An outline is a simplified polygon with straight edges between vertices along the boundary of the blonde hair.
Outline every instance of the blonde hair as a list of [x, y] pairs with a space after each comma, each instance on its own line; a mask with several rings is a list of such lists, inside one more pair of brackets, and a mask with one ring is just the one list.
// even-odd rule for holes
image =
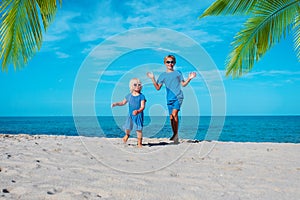
[[174, 63], [175, 64], [176, 64], [176, 60], [175, 56], [171, 55], [167, 55], [164, 59], [164, 63], [166, 63], [167, 59], [169, 58], [173, 59]]
[[136, 82], [140, 84], [141, 84], [140, 90], [141, 89], [142, 91], [142, 85], [141, 81], [137, 78], [132, 78], [129, 83], [129, 86], [130, 92], [133, 92], [134, 88], [134, 85], [132, 85]]

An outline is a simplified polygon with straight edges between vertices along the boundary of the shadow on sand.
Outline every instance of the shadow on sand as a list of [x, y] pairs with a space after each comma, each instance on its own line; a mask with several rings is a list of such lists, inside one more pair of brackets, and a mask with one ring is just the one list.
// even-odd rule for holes
[[181, 143], [177, 142], [179, 143], [169, 142], [155, 142], [151, 143], [153, 142], [148, 142], [147, 144], [143, 144], [143, 146], [149, 146], [149, 147], [154, 146], [158, 146], [173, 145], [177, 145]]
[[[160, 141], [162, 142], [153, 142], [143, 143], [143, 146], [148, 146], [150, 147], [155, 146], [159, 146], [174, 145], [179, 145], [181, 143], [199, 143], [203, 141], [204, 140], [184, 140], [186, 141], [177, 142], [177, 143], [172, 141], [168, 142]], [[130, 146], [136, 146], [136, 144], [132, 145], [133, 144], [127, 144]], [[210, 142], [212, 141], [207, 141]]]
[[[147, 144], [143, 144], [143, 146], [147, 146], [151, 147], [152, 146], [158, 146], [173, 145], [177, 145], [181, 143], [183, 143], [181, 142], [175, 142], [171, 141], [169, 142], [148, 142]], [[183, 141], [184, 144], [185, 142], [188, 143], [199, 143], [203, 141], [204, 140], [187, 140]], [[209, 140], [208, 142], [210, 142]]]

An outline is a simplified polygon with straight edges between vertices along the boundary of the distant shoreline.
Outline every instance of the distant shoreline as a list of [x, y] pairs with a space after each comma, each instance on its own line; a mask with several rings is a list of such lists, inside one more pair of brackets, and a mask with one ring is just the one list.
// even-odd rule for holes
[[[300, 116], [261, 116], [257, 117], [251, 116], [235, 116], [223, 118], [215, 117], [192, 117], [182, 116], [179, 120], [179, 138], [184, 139], [189, 139], [201, 141], [205, 140], [209, 141], [211, 140], [229, 142], [229, 141], [240, 142], [259, 142], [288, 143], [300, 143]], [[55, 135], [78, 136], [97, 137], [118, 138], [123, 137], [124, 133], [122, 126], [126, 117], [82, 117], [76, 118], [66, 116], [64, 117], [0, 117], [0, 133], [5, 134], [19, 134], [42, 135]], [[143, 134], [147, 138], [167, 138], [171, 137], [171, 126], [168, 117], [149, 117], [145, 116]], [[131, 135], [135, 137], [135, 131]]]
[[[234, 115], [216, 116], [207, 115], [195, 116], [190, 115], [184, 116], [181, 117], [300, 117], [300, 114], [281, 114], [271, 115], [265, 114], [267, 115]], [[42, 116], [34, 115], [32, 116], [0, 116], [0, 118], [13, 117], [49, 117], [126, 117], [125, 115], [111, 116], [112, 115], [102, 116], [81, 116], [65, 115], [59, 116], [61, 115], [50, 116], [44, 115]], [[170, 117], [168, 116], [164, 116], [154, 115], [156, 116], [150, 115], [145, 115], [145, 117]]]

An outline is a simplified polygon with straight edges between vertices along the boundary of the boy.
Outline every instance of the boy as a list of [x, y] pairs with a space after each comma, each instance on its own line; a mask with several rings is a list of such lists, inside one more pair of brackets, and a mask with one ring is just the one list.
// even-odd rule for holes
[[164, 63], [166, 67], [166, 72], [163, 73], [162, 72], [156, 82], [154, 74], [151, 72], [147, 72], [147, 76], [151, 79], [154, 86], [157, 90], [160, 90], [163, 84], [165, 84], [167, 96], [167, 104], [169, 112], [173, 135], [173, 136], [169, 139], [174, 141], [174, 143], [178, 143], [178, 123], [179, 125], [178, 113], [180, 110], [180, 108], [184, 98], [183, 93], [181, 89], [181, 86], [186, 87], [192, 79], [196, 77], [196, 73], [195, 72], [191, 72], [187, 80], [184, 80], [181, 72], [173, 69], [176, 63], [176, 59], [174, 55], [169, 55], [164, 58]]

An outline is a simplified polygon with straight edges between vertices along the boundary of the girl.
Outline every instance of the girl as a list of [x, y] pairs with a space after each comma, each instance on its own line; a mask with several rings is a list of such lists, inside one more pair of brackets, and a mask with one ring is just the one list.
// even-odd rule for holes
[[129, 111], [124, 127], [126, 135], [123, 138], [123, 142], [126, 143], [130, 135], [131, 129], [135, 129], [137, 134], [137, 138], [138, 142], [137, 143], [138, 147], [142, 147], [142, 131], [143, 127], [144, 115], [143, 111], [145, 107], [145, 103], [146, 101], [145, 97], [141, 92], [142, 88], [142, 84], [140, 80], [137, 78], [135, 78], [131, 79], [129, 84], [130, 92], [128, 95], [126, 95], [123, 101], [119, 102], [112, 103], [112, 107], [118, 106], [122, 106], [126, 104], [128, 101]]

